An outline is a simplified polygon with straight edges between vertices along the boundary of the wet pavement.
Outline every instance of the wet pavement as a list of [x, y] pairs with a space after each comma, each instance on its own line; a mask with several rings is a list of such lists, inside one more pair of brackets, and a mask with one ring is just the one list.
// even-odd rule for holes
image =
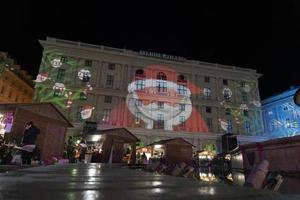
[[171, 200], [182, 199], [190, 200], [197, 199], [223, 199], [237, 200], [241, 199], [245, 200], [268, 199], [276, 200], [283, 199], [300, 199], [300, 195], [281, 195], [264, 190], [255, 190], [250, 188], [235, 186], [231, 186], [219, 183], [201, 182], [186, 178], [155, 174], [116, 165], [100, 164], [75, 164], [71, 165], [58, 165], [28, 168], [0, 174], [0, 199], [10, 200], [14, 199], [31, 200], [39, 199], [72, 200], [82, 199], [87, 200], [98, 199], [121, 200], [125, 200], [163, 199]]

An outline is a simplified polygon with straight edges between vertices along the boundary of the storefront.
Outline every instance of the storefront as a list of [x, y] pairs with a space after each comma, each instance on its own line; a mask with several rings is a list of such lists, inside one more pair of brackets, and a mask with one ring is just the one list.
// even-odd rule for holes
[[13, 142], [20, 144], [22, 139], [24, 130], [24, 126], [26, 122], [33, 121], [35, 126], [40, 129], [40, 133], [38, 136], [36, 144], [41, 152], [42, 159], [46, 159], [52, 156], [61, 157], [63, 153], [66, 133], [67, 128], [73, 126], [65, 117], [53, 104], [49, 103], [21, 103], [19, 104], [0, 104], [0, 134], [4, 135], [5, 140]]

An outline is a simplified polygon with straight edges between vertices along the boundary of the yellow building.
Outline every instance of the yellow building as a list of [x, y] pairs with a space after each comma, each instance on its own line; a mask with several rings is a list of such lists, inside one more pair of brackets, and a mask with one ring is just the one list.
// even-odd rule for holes
[[26, 70], [21, 70], [19, 65], [14, 65], [14, 60], [9, 58], [6, 53], [2, 52], [0, 52], [0, 103], [27, 103], [32, 102], [32, 100], [34, 92], [33, 85], [32, 76], [28, 75]]

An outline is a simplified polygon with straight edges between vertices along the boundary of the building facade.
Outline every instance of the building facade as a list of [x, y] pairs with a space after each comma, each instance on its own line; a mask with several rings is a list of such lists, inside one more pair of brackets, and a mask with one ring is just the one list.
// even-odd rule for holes
[[84, 121], [93, 121], [98, 123], [98, 129], [117, 127], [125, 127], [131, 130], [145, 145], [158, 140], [175, 137], [182, 137], [193, 144], [199, 149], [208, 144], [214, 144], [218, 149], [220, 135], [229, 132], [236, 133], [241, 143], [264, 140], [262, 120], [258, 87], [258, 79], [261, 75], [254, 70], [201, 62], [164, 54], [142, 51], [137, 52], [129, 50], [94, 45], [51, 38], [40, 42], [44, 49], [43, 57], [36, 83], [35, 101], [50, 101], [56, 104], [77, 127], [73, 131], [80, 130]]
[[300, 135], [299, 121], [300, 119], [299, 114], [300, 116], [300, 109], [294, 102], [293, 98], [298, 88], [292, 88], [282, 93], [268, 98], [262, 101], [262, 108], [263, 116], [265, 131], [266, 135], [272, 138], [288, 137], [298, 135]]
[[19, 65], [14, 64], [14, 60], [9, 58], [7, 54], [8, 53], [0, 52], [0, 102], [3, 103], [28, 103], [32, 102], [34, 91], [34, 85], [32, 80], [32, 76], [28, 75], [26, 71], [21, 69]]

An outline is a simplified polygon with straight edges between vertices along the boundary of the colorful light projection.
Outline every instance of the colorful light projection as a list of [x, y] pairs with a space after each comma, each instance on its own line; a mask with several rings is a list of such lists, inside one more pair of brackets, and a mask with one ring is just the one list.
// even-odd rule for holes
[[13, 113], [11, 112], [5, 112], [0, 114], [0, 135], [3, 137], [5, 133], [10, 133], [12, 128], [13, 122]]
[[274, 106], [270, 111], [268, 108], [268, 110], [264, 112], [264, 116], [266, 124], [266, 130], [269, 135], [274, 138], [281, 137], [288, 137], [298, 135], [300, 135], [299, 119], [300, 113], [300, 108], [295, 105], [294, 102], [290, 102], [280, 105], [280, 101], [275, 110]]
[[241, 124], [245, 124], [245, 129], [248, 129], [245, 134], [255, 134], [254, 131], [251, 131], [249, 125], [250, 121], [256, 128], [260, 127], [261, 130], [256, 130], [255, 132], [262, 132], [262, 126], [258, 125], [259, 121], [255, 115], [248, 115], [249, 107], [252, 107], [253, 109], [261, 107], [260, 101], [256, 99], [257, 97], [257, 91], [256, 84], [249, 79], [246, 79], [241, 82], [233, 82], [231, 85], [232, 88], [236, 89], [242, 93], [241, 97], [244, 102], [237, 106], [233, 105], [231, 101], [234, 95], [231, 88], [228, 86], [223, 88], [222, 93], [224, 97], [224, 100], [220, 102], [220, 105], [224, 107], [224, 108], [232, 117], [234, 121], [223, 119], [219, 119], [220, 126], [223, 131], [228, 132], [232, 132], [232, 125], [240, 126]]
[[[172, 130], [177, 131], [181, 130], [193, 132], [208, 132], [207, 126], [200, 114], [194, 106], [191, 99], [192, 95], [197, 95], [202, 94], [202, 90], [189, 81], [184, 76], [165, 66], [157, 65], [153, 65], [141, 70], [137, 70], [134, 78], [127, 88], [128, 92], [126, 99], [126, 105], [121, 105], [111, 111], [109, 118], [108, 123], [114, 124], [119, 124], [123, 126], [144, 127], [148, 129], [155, 129]], [[119, 115], [125, 114], [127, 118], [120, 122], [120, 118]]]
[[[82, 68], [77, 72], [77, 67], [78, 63], [77, 60], [70, 57], [65, 56], [56, 49], [51, 49], [49, 50], [45, 50], [40, 68], [40, 72], [37, 76], [35, 81], [36, 83], [36, 89], [35, 100], [42, 102], [51, 102], [53, 103], [62, 109], [67, 109], [71, 108], [75, 100], [83, 99], [87, 99], [87, 93], [93, 89], [90, 83], [90, 80], [92, 76], [91, 72], [87, 69]], [[82, 119], [88, 119], [91, 115], [92, 109], [87, 109], [88, 106], [94, 107], [91, 105], [83, 105], [82, 108], [81, 114]], [[77, 74], [79, 80], [81, 80], [83, 84], [75, 88], [70, 86], [74, 86], [73, 74]]]

